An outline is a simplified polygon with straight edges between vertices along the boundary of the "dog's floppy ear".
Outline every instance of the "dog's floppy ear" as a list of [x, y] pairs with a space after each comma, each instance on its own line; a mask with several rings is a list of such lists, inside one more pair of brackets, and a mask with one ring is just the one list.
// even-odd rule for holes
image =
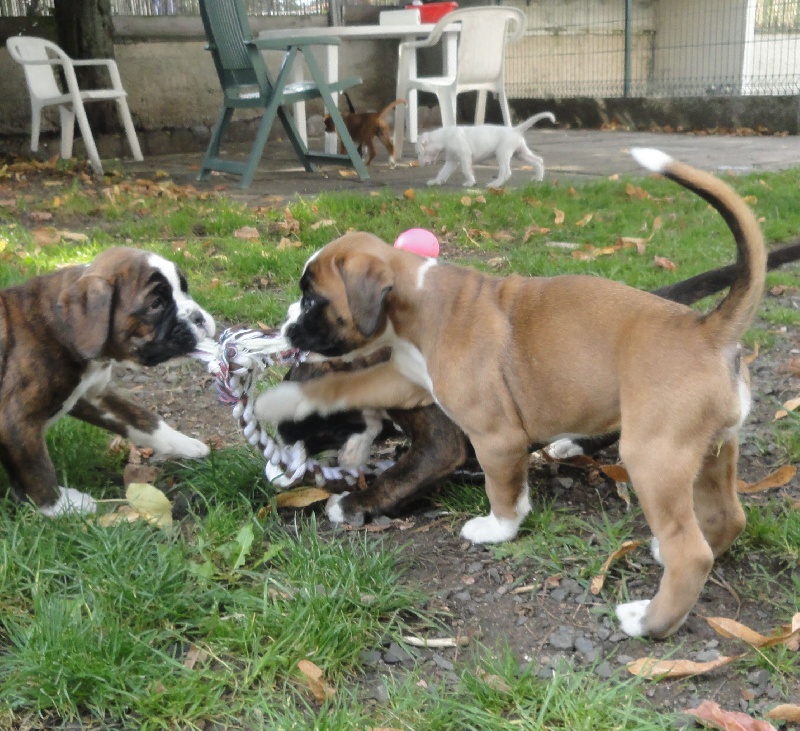
[[385, 299], [393, 287], [393, 274], [387, 263], [376, 257], [365, 255], [355, 255], [348, 258], [339, 266], [353, 323], [361, 335], [366, 338], [373, 336], [385, 318]]
[[111, 316], [114, 288], [108, 281], [100, 277], [89, 275], [84, 275], [68, 288], [61, 292], [56, 307], [57, 330], [61, 341], [83, 358], [92, 359], [99, 356], [108, 340], [111, 327]]

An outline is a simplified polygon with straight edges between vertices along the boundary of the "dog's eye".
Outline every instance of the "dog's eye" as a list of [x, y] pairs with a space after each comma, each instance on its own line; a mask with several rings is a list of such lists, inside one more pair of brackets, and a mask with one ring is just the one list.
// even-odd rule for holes
[[147, 309], [149, 314], [155, 314], [162, 311], [166, 305], [166, 299], [161, 295], [156, 295], [148, 304]]

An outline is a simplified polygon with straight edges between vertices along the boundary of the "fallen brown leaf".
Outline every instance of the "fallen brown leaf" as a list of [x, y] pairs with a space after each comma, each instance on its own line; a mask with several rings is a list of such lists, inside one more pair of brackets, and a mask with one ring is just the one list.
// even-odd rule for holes
[[563, 224], [565, 217], [565, 213], [557, 208], [553, 208], [554, 216], [554, 223], [558, 225]]
[[245, 226], [234, 231], [233, 236], [240, 239], [247, 240], [255, 240], [260, 238], [260, 234], [257, 228], [250, 226]]
[[677, 267], [672, 261], [664, 257], [658, 256], [654, 256], [654, 263], [659, 267], [669, 271], [675, 271]]
[[183, 664], [186, 669], [193, 670], [195, 666], [198, 662], [203, 663], [208, 658], [209, 654], [208, 652], [194, 645], [193, 644], [187, 653]]
[[663, 677], [670, 678], [685, 677], [707, 673], [741, 658], [744, 654], [733, 656], [722, 656], [713, 661], [705, 662], [697, 662], [686, 660], [660, 660], [648, 657], [638, 659], [628, 664], [627, 668], [630, 673], [639, 677], [650, 678], [659, 678]]
[[775, 707], [766, 713], [766, 717], [771, 719], [785, 721], [792, 723], [800, 723], [800, 705], [782, 704]]
[[744, 494], [755, 493], [786, 485], [797, 473], [797, 467], [793, 465], [785, 465], [758, 482], [750, 484], [740, 480], [737, 481], [737, 492]]
[[154, 483], [161, 473], [161, 469], [152, 465], [136, 464], [128, 463], [125, 467], [123, 473], [123, 482], [126, 487], [132, 483]]
[[777, 731], [769, 722], [754, 719], [750, 716], [744, 713], [736, 711], [727, 711], [721, 708], [715, 701], [703, 701], [697, 708], [684, 710], [684, 712], [695, 717], [705, 724], [726, 731]]
[[414, 189], [411, 188], [404, 190], [403, 195], [406, 199], [411, 200], [415, 199], [416, 194]]
[[641, 545], [642, 541], [637, 540], [633, 541], [626, 541], [615, 551], [608, 557], [601, 567], [600, 573], [592, 578], [590, 585], [590, 592], [594, 595], [599, 594], [602, 588], [609, 569], [612, 563], [628, 553], [634, 550]]
[[298, 662], [298, 668], [303, 675], [306, 683], [317, 701], [322, 702], [332, 697], [335, 691], [328, 684], [324, 679], [322, 670], [311, 661], [303, 659]]
[[305, 487], [279, 493], [276, 498], [277, 507], [282, 508], [302, 508], [307, 506], [327, 499], [332, 494], [328, 491], [314, 487]]
[[794, 616], [792, 624], [787, 631], [770, 636], [763, 635], [741, 623], [725, 617], [711, 617], [706, 619], [709, 625], [719, 634], [724, 637], [739, 639], [754, 647], [769, 647], [780, 644], [786, 644], [800, 634], [800, 612]]
[[607, 465], [601, 466], [601, 471], [610, 478], [616, 482], [631, 482], [630, 476], [624, 466], [620, 464], [615, 465]]

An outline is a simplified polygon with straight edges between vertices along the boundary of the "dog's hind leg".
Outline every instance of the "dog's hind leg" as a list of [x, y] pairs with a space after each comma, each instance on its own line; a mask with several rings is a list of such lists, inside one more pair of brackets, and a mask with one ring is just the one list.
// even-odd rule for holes
[[519, 158], [524, 162], [533, 166], [535, 171], [533, 179], [538, 182], [542, 181], [544, 177], [544, 162], [542, 158], [531, 151], [524, 142], [516, 151]]
[[463, 464], [467, 456], [468, 443], [464, 433], [434, 404], [416, 409], [390, 411], [390, 415], [411, 440], [410, 447], [393, 466], [376, 477], [374, 482], [365, 490], [331, 496], [326, 506], [326, 512], [332, 521], [360, 525], [368, 515], [390, 514]]
[[699, 474], [694, 485], [694, 510], [701, 529], [716, 558], [734, 542], [745, 527], [746, 517], [736, 490], [736, 469], [738, 457], [738, 446], [735, 436], [719, 446], [714, 445], [705, 458]]
[[680, 439], [664, 435], [627, 437], [624, 422], [619, 453], [629, 473], [645, 516], [657, 542], [658, 558], [665, 568], [657, 594], [652, 600], [635, 601], [617, 606], [617, 615], [625, 632], [632, 636], [647, 635], [658, 638], [666, 637], [681, 625], [698, 598], [713, 564], [714, 554], [704, 536], [694, 511], [692, 486], [700, 469], [703, 456], [683, 434]]
[[477, 456], [485, 475], [487, 495], [492, 509], [489, 515], [471, 519], [462, 527], [461, 536], [475, 543], [496, 543], [514, 539], [523, 520], [531, 508], [529, 500], [527, 436], [522, 432], [518, 435], [500, 434], [471, 437]]

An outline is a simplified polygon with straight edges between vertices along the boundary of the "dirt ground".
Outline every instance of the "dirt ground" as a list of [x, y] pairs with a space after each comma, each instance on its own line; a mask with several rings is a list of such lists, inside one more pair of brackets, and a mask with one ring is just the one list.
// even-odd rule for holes
[[[696, 607], [677, 636], [659, 644], [625, 637], [612, 617], [613, 591], [590, 594], [585, 577], [580, 582], [570, 575], [537, 575], [524, 561], [500, 560], [487, 548], [468, 544], [457, 535], [463, 520], [442, 513], [434, 495], [399, 519], [380, 518], [366, 529], [370, 539], [388, 546], [401, 546], [408, 567], [403, 580], [421, 585], [433, 597], [427, 607], [445, 617], [452, 636], [469, 639], [467, 646], [455, 650], [405, 649], [389, 642], [362, 657], [367, 670], [359, 685], [362, 696], [380, 703], [387, 693], [382, 677], [406, 673], [415, 662], [429, 682], [454, 682], [458, 659], [482, 646], [490, 651], [509, 646], [522, 664], [531, 663], [542, 678], [568, 666], [589, 668], [602, 677], [629, 678], [625, 664], [647, 655], [705, 662], [744, 651], [741, 642], [722, 638], [703, 620], [707, 615], [733, 618], [766, 635], [791, 618], [775, 611], [767, 597], [742, 598], [753, 595], [741, 581], [765, 569], [769, 574], [787, 570], [765, 555], [722, 556]], [[161, 366], [148, 372], [122, 371], [119, 380], [141, 401], [148, 403], [176, 426], [219, 447], [242, 444], [242, 437], [227, 408], [217, 402], [211, 380], [202, 364], [193, 361]], [[649, 686], [647, 694], [654, 706], [667, 712], [696, 707], [703, 700], [714, 700], [726, 709], [759, 715], [779, 703], [800, 703], [800, 683], [750, 665], [744, 670], [735, 663], [686, 680], [662, 680]], [[780, 466], [772, 430], [772, 419], [780, 404], [800, 394], [800, 377], [786, 365], [800, 355], [797, 333], [778, 332], [775, 347], [761, 352], [751, 365], [755, 403], [741, 440], [740, 478], [753, 484]], [[585, 468], [542, 465], [531, 469], [531, 489], [559, 507], [590, 517], [603, 511], [614, 521], [627, 509], [611, 484]], [[628, 574], [628, 588], [633, 598], [651, 596], [661, 573], [644, 546], [622, 560]], [[779, 496], [800, 504], [800, 478], [796, 477], [785, 487], [745, 498], [746, 503], [763, 503]], [[800, 307], [800, 292], [792, 287], [779, 295], [782, 306]], [[613, 447], [597, 458], [606, 465], [618, 461]], [[321, 527], [336, 541], [337, 533], [319, 510]], [[649, 539], [649, 532], [641, 519], [632, 538]], [[465, 490], [481, 490], [481, 485], [464, 485]], [[615, 585], [613, 567], [607, 585]]]

